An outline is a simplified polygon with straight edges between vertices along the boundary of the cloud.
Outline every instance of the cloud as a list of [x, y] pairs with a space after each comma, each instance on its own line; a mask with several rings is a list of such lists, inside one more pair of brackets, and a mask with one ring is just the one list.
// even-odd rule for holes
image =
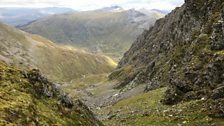
[[131, 3], [127, 3], [122, 5], [125, 7], [130, 8], [134, 7], [135, 8], [141, 8], [156, 9], [167, 10], [171, 10], [178, 6], [179, 6], [183, 3], [179, 4], [181, 3], [173, 3], [172, 1], [168, 0], [167, 1], [163, 0], [163, 1], [158, 0], [154, 0], [148, 1], [150, 0], [146, 1], [148, 0], [139, 0], [141, 1], [136, 2], [138, 1], [134, 1]]
[[41, 7], [56, 6], [71, 7], [77, 10], [88, 10], [95, 9], [107, 6], [117, 5], [122, 6], [126, 8], [141, 8], [156, 9], [169, 10], [173, 9], [177, 6], [180, 6], [183, 2], [184, 4], [184, 0], [0, 0], [0, 6], [3, 7], [11, 6], [22, 7]]

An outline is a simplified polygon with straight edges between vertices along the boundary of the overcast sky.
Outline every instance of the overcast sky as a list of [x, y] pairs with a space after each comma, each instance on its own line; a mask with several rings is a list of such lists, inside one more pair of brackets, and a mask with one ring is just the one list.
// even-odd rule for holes
[[167, 10], [171, 10], [178, 6], [181, 6], [184, 2], [184, 0], [0, 0], [0, 7], [48, 7], [57, 6], [70, 7], [76, 10], [89, 10], [96, 9], [104, 7], [110, 7], [108, 6], [118, 5], [128, 9], [131, 8], [139, 8], [156, 9]]

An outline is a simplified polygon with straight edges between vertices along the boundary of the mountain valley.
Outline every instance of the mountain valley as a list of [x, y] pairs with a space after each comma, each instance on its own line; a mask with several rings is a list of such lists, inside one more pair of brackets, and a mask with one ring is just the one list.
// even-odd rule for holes
[[224, 10], [224, 0], [186, 0], [182, 6], [176, 8], [166, 15], [155, 9], [151, 10], [143, 9], [132, 9], [126, 10], [119, 6], [113, 6], [91, 11], [85, 11], [49, 16], [40, 19], [17, 28], [1, 23], [0, 24], [0, 111], [0, 125], [41, 125], [106, 126], [224, 126]]
[[109, 7], [105, 8], [91, 11], [77, 12], [69, 14], [60, 15], [56, 15], [44, 18], [41, 19], [20, 27], [19, 28], [25, 31], [33, 34], [37, 34], [45, 37], [55, 42], [63, 44], [72, 45], [76, 47], [80, 47], [90, 52], [103, 54], [108, 56], [117, 61], [121, 58], [124, 52], [128, 50], [135, 38], [139, 35], [146, 29], [153, 25], [157, 19], [162, 17], [165, 15], [157, 11], [154, 11], [145, 9], [137, 10], [132, 9], [128, 10], [125, 10], [120, 7]]
[[1, 41], [0, 45], [1, 49], [0, 54], [0, 59], [8, 63], [14, 64], [19, 66], [35, 68], [39, 69], [46, 75], [51, 79], [58, 81], [70, 81], [73, 79], [93, 74], [99, 74], [112, 71], [115, 68], [116, 64], [113, 60], [105, 56], [88, 53], [83, 50], [68, 46], [57, 45], [50, 41], [40, 36], [29, 34], [4, 24], [0, 24], [0, 41]]

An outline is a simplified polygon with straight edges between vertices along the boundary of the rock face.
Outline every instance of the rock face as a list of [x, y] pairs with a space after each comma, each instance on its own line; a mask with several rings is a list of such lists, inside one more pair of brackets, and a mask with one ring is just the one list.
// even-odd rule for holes
[[224, 48], [224, 41], [223, 43], [224, 37], [223, 32], [224, 32], [222, 28], [223, 26], [223, 22], [221, 19], [219, 22], [213, 25], [213, 30], [214, 28], [212, 36], [212, 43], [211, 48], [214, 50], [223, 50]]
[[[167, 86], [171, 87], [167, 91], [162, 101], [166, 104], [174, 104], [184, 100], [184, 101], [205, 98], [208, 104], [209, 111], [211, 116], [223, 116], [223, 94], [222, 96], [224, 81], [224, 37], [224, 2], [221, 0], [185, 0], [185, 4], [181, 7], [174, 10], [164, 18], [156, 21], [155, 26], [146, 31], [141, 35], [137, 39], [128, 51], [124, 55], [117, 68], [117, 70], [110, 75], [110, 79], [119, 79], [121, 82], [120, 88], [126, 88], [135, 83], [135, 85], [142, 84], [148, 84], [146, 90], [151, 90], [163, 86]], [[121, 75], [124, 78], [120, 78]], [[154, 64], [152, 68], [152, 63]]]
[[68, 96], [63, 94], [55, 84], [51, 82], [41, 74], [39, 70], [25, 71], [13, 66], [9, 66], [4, 63], [0, 62], [0, 124], [1, 126], [6, 125], [45, 125], [76, 126], [102, 126], [103, 124], [95, 118], [94, 114], [80, 101], [73, 102]]

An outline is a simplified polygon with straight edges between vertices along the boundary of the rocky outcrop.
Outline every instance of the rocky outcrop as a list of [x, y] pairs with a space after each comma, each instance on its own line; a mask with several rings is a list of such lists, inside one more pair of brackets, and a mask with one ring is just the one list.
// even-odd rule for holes
[[224, 41], [223, 43], [224, 38], [224, 34], [223, 34], [224, 32], [222, 27], [224, 27], [223, 24], [223, 20], [219, 20], [219, 22], [218, 22], [213, 25], [213, 30], [214, 28], [212, 35], [212, 40], [211, 49], [214, 50], [223, 50], [224, 48]]
[[42, 75], [39, 70], [35, 69], [25, 71], [13, 66], [9, 66], [4, 63], [0, 62], [0, 113], [0, 125], [60, 125], [65, 126], [69, 125], [76, 126], [101, 126], [103, 125], [95, 116], [89, 109], [85, 104], [78, 100], [74, 101], [67, 95], [62, 92], [57, 86]]
[[34, 69], [28, 72], [24, 71], [23, 74], [25, 78], [27, 78], [34, 88], [35, 90], [34, 94], [37, 94], [37, 97], [42, 97], [40, 96], [47, 97], [51, 97], [56, 96], [60, 93], [57, 86], [51, 82], [45, 77], [42, 75], [38, 69]]
[[[169, 87], [165, 94], [164, 99], [161, 101], [165, 104], [175, 104], [181, 101], [186, 101], [196, 99], [206, 99], [210, 114], [216, 116], [223, 116], [222, 105], [222, 94], [224, 66], [223, 67], [224, 59], [224, 29], [223, 31], [224, 23], [224, 2], [221, 0], [185, 0], [185, 4], [181, 7], [174, 10], [164, 18], [157, 21], [155, 26], [146, 31], [140, 36], [137, 39], [128, 51], [124, 55], [117, 68], [116, 73], [125, 73], [125, 68], [128, 66], [133, 66], [131, 72], [129, 69], [128, 73], [136, 73], [135, 76], [130, 78], [128, 74], [125, 74], [126, 76], [123, 80], [117, 76], [123, 76], [124, 74], [117, 74], [112, 73], [113, 78], [119, 78], [122, 84], [122, 89], [134, 84], [136, 85], [141, 84], [146, 84], [146, 92], [162, 86], [167, 86]], [[154, 62], [153, 68], [151, 67]], [[214, 114], [218, 112], [220, 114]], [[124, 79], [126, 83], [124, 84]]]

